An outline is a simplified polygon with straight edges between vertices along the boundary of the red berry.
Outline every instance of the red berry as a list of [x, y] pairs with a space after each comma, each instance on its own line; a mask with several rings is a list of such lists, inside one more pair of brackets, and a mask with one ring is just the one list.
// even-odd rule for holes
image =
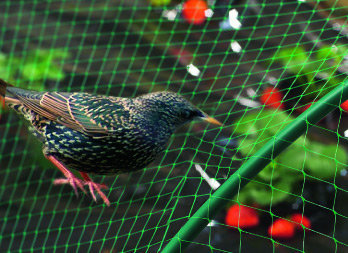
[[282, 219], [278, 219], [274, 221], [274, 223], [269, 227], [268, 232], [268, 234], [274, 238], [281, 239], [289, 239], [293, 237], [295, 233], [295, 224], [286, 220]]
[[259, 224], [259, 217], [256, 210], [252, 208], [244, 206], [241, 206], [237, 204], [233, 204], [228, 210], [225, 219], [225, 223], [230, 226], [242, 228], [248, 228], [256, 226]]
[[272, 87], [267, 87], [262, 93], [261, 98], [260, 96], [260, 101], [268, 107], [273, 108], [279, 108], [283, 109], [284, 107], [283, 103], [282, 102], [283, 97], [281, 93], [278, 88]]
[[309, 219], [305, 216], [302, 216], [302, 214], [299, 213], [291, 215], [290, 220], [296, 223], [295, 224], [295, 225], [297, 229], [302, 229], [302, 225], [306, 228], [311, 228], [311, 223]]
[[306, 104], [306, 105], [299, 108], [297, 108], [297, 111], [302, 113], [312, 106], [316, 101], [313, 101], [313, 102]]
[[205, 11], [209, 8], [205, 0], [187, 0], [183, 5], [182, 14], [185, 19], [190, 23], [197, 24], [195, 25], [202, 24], [206, 19]]
[[348, 112], [348, 100], [345, 101], [345, 102], [340, 105], [341, 109], [347, 112]]
[[188, 65], [192, 63], [193, 59], [193, 56], [191, 52], [187, 50], [174, 47], [170, 47], [172, 48], [169, 48], [169, 52], [174, 56], [178, 58], [179, 62], [184, 65]]

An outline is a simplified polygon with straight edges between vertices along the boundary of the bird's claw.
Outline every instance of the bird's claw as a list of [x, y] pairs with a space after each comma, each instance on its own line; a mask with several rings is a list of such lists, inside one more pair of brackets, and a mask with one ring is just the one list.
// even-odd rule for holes
[[103, 200], [106, 205], [110, 207], [110, 202], [106, 196], [101, 190], [102, 189], [108, 189], [108, 187], [104, 184], [99, 184], [92, 181], [88, 181], [88, 180], [85, 181], [75, 177], [74, 175], [70, 175], [66, 178], [60, 178], [53, 181], [54, 185], [66, 184], [70, 184], [73, 188], [76, 195], [77, 196], [78, 196], [78, 192], [77, 188], [81, 189], [86, 195], [88, 193], [87, 192], [84, 188], [85, 185], [88, 185], [91, 195], [95, 202], [96, 202], [96, 196], [94, 192], [96, 191], [100, 196]]
[[74, 190], [74, 191], [77, 197], [78, 196], [78, 192], [77, 188], [81, 189], [85, 194], [87, 193], [83, 186], [84, 186], [84, 181], [80, 179], [79, 179], [72, 174], [65, 178], [61, 178], [54, 180], [53, 184], [55, 185], [66, 184], [70, 184]]
[[53, 163], [65, 176], [65, 178], [62, 178], [54, 180], [54, 185], [65, 184], [70, 184], [73, 188], [75, 192], [76, 196], [78, 196], [78, 192], [77, 188], [80, 188], [86, 195], [87, 193], [83, 186], [87, 185], [89, 186], [89, 188], [90, 192], [94, 200], [95, 201], [96, 201], [96, 197], [94, 191], [98, 191], [97, 192], [103, 200], [106, 205], [110, 207], [110, 202], [106, 196], [101, 190], [102, 189], [108, 189], [108, 187], [104, 184], [100, 184], [94, 183], [87, 173], [83, 172], [80, 171], [81, 177], [82, 175], [83, 180], [78, 178], [64, 166], [64, 164], [59, 161], [55, 156], [51, 155], [45, 155], [47, 159]]
[[110, 206], [110, 202], [106, 196], [101, 190], [102, 189], [108, 189], [108, 187], [104, 184], [99, 184], [92, 181], [84, 181], [84, 185], [88, 185], [89, 187], [90, 192], [95, 202], [96, 202], [96, 197], [94, 191], [98, 191], [97, 192], [103, 200], [106, 205], [109, 206]]

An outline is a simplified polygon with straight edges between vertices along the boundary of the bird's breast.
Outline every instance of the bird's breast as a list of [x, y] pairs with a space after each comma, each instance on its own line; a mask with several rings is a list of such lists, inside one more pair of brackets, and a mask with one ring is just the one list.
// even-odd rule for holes
[[153, 161], [158, 154], [164, 149], [169, 137], [165, 136], [156, 136], [150, 131], [144, 131], [144, 129], [128, 129], [126, 128], [120, 129], [109, 136], [104, 138], [96, 138], [71, 129], [64, 126], [53, 124], [46, 129], [46, 142], [47, 152], [55, 154], [65, 163], [69, 166], [80, 171], [90, 172], [102, 174], [113, 174], [119, 172], [128, 172], [141, 169]]

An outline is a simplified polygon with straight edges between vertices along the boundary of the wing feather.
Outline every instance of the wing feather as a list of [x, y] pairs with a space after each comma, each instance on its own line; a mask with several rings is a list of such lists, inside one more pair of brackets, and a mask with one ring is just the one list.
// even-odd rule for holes
[[[48, 119], [64, 125], [70, 128], [84, 133], [88, 135], [99, 137], [108, 136], [113, 130], [113, 125], [111, 121], [113, 119], [105, 120], [104, 116], [100, 117], [101, 113], [98, 113], [104, 109], [103, 106], [114, 106], [116, 101], [108, 99], [108, 97], [100, 96], [95, 96], [85, 93], [45, 92], [47, 93], [34, 93], [17, 88], [11, 92], [12, 97], [9, 99], [14, 101], [14, 98], [27, 107], [40, 115]], [[109, 113], [113, 113], [110, 110]], [[95, 119], [97, 116], [98, 120]]]
[[42, 97], [40, 101], [40, 105], [46, 110], [57, 116], [55, 121], [75, 130], [83, 132], [87, 134], [109, 134], [108, 130], [103, 127], [99, 126], [96, 122], [92, 117], [92, 115], [88, 115], [89, 110], [89, 106], [81, 104], [80, 101], [76, 100], [73, 93], [67, 94], [55, 92], [51, 93], [45, 93]]

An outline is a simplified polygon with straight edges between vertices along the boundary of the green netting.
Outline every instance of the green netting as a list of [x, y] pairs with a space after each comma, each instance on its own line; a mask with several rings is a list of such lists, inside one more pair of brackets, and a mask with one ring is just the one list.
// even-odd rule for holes
[[[91, 174], [95, 182], [102, 182], [111, 187], [105, 191], [112, 204], [108, 208], [99, 197], [95, 203], [91, 197], [82, 193], [77, 198], [70, 186], [55, 186], [51, 183], [62, 174], [43, 158], [40, 143], [28, 132], [26, 123], [5, 106], [0, 108], [0, 252], [56, 251], [103, 252], [158, 252], [164, 249], [174, 252], [187, 248], [188, 252], [270, 252], [347, 252], [348, 207], [346, 203], [348, 195], [348, 128], [347, 81], [347, 8], [343, 1], [279, 1], [246, 0], [234, 1], [129, 0], [59, 1], [10, 0], [0, 2], [0, 77], [19, 87], [43, 91], [79, 91], [117, 96], [132, 97], [150, 92], [166, 90], [179, 93], [203, 110], [223, 123], [222, 127], [196, 121], [179, 128], [169, 141], [167, 149], [152, 164], [137, 172], [106, 177]], [[311, 228], [297, 229], [291, 238], [282, 239], [269, 232], [269, 227], [280, 218], [290, 221], [295, 213], [310, 219]], [[258, 216], [258, 223], [246, 228], [242, 223], [242, 212], [235, 226], [227, 221], [228, 210], [236, 204], [248, 207]], [[253, 170], [243, 174], [250, 161], [263, 160]], [[193, 215], [203, 205], [207, 213], [198, 217]], [[293, 129], [292, 139], [283, 138], [286, 129]], [[207, 9], [189, 9], [188, 4], [200, 4]], [[305, 133], [295, 140], [297, 132], [296, 123]], [[273, 141], [281, 143], [280, 147], [270, 145]], [[181, 232], [177, 234], [187, 221], [194, 216]], [[212, 195], [219, 190], [225, 195]], [[265, 146], [270, 152], [264, 157]], [[188, 18], [196, 10], [193, 20]]]

